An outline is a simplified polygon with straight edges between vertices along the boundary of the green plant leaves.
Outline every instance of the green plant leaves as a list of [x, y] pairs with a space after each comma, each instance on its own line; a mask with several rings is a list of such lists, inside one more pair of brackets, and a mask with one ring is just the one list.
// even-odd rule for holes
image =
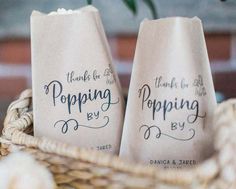
[[143, 0], [143, 1], [148, 7], [151, 11], [153, 18], [156, 19], [158, 18], [157, 10], [156, 10], [154, 2], [151, 0]]
[[87, 4], [91, 5], [92, 4], [92, 0], [87, 0]]
[[[158, 16], [156, 8], [154, 3], [153, 0], [143, 0], [143, 1], [147, 6], [150, 10], [153, 18], [156, 19], [158, 18]], [[134, 15], [138, 14], [137, 13], [137, 4], [136, 0], [123, 0], [123, 1], [127, 7], [131, 10]]]
[[[131, 12], [135, 15], [137, 14], [138, 7], [137, 6], [137, 0], [122, 0], [123, 2]], [[153, 18], [156, 19], [158, 18], [158, 16], [156, 8], [154, 3], [153, 0], [142, 0], [147, 6], [150, 10]], [[92, 4], [93, 0], [87, 0], [87, 4]]]
[[137, 13], [137, 8], [136, 1], [134, 0], [123, 0], [124, 4], [131, 10], [134, 15], [138, 14]]

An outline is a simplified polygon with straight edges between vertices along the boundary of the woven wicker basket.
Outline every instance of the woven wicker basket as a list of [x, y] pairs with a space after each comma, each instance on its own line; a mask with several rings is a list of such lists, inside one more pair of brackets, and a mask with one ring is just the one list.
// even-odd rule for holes
[[236, 188], [236, 156], [235, 152], [236, 140], [236, 100], [229, 100], [219, 105], [216, 111], [214, 120], [215, 148], [216, 151], [214, 156], [192, 169], [170, 170], [164, 170], [142, 165], [127, 163], [117, 157], [113, 157], [107, 154], [95, 151], [82, 149], [45, 138], [38, 138], [32, 136], [33, 119], [31, 107], [32, 98], [32, 94], [31, 90], [26, 90], [20, 95], [19, 99], [11, 103], [8, 109], [1, 138], [0, 156], [4, 157], [16, 149], [32, 154], [37, 161], [47, 167], [52, 172], [55, 181], [59, 188], [67, 189], [92, 188], [154, 188], [158, 189], [185, 188], [203, 189], [201, 188], [220, 189]]

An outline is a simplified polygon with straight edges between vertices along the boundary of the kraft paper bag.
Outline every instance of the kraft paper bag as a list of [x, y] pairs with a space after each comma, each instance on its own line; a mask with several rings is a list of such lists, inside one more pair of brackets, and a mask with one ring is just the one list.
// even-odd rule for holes
[[42, 136], [83, 147], [110, 152], [117, 155], [119, 151], [123, 121], [124, 102], [118, 78], [113, 66], [110, 52], [98, 10], [91, 5], [75, 11], [60, 9], [56, 12], [45, 14], [35, 11], [34, 10], [31, 16], [32, 75], [34, 115], [34, 132], [36, 136]]
[[124, 126], [121, 145], [120, 156], [125, 159], [135, 162], [141, 162], [159, 167], [170, 168], [176, 168], [194, 165], [211, 155], [213, 151], [212, 141], [212, 128], [211, 121], [214, 110], [216, 106], [216, 101], [205, 41], [201, 21], [197, 18], [168, 18], [156, 20], [145, 20], [141, 23], [134, 60]]

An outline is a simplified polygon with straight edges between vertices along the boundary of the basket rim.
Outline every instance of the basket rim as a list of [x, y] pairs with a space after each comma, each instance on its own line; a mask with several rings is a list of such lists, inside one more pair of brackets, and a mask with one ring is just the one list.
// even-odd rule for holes
[[[201, 183], [205, 182], [209, 182], [215, 178], [219, 174], [222, 169], [219, 162], [219, 149], [216, 149], [216, 152], [213, 156], [193, 167], [180, 169], [164, 169], [145, 165], [137, 163], [131, 163], [124, 160], [117, 156], [113, 156], [107, 153], [88, 149], [84, 149], [79, 147], [43, 137], [36, 137], [29, 135], [25, 132], [28, 128], [33, 127], [33, 112], [30, 108], [32, 105], [32, 89], [27, 89], [22, 92], [18, 99], [14, 101], [9, 105], [4, 123], [4, 129], [3, 127], [0, 143], [19, 145], [28, 148], [35, 148], [45, 153], [52, 153], [56, 155], [86, 161], [89, 163], [95, 163], [101, 166], [113, 168], [119, 171], [152, 177], [160, 181], [168, 183], [181, 184], [190, 184], [197, 179], [197, 181]], [[215, 114], [215, 123], [220, 122], [218, 114], [232, 109], [235, 116], [236, 112], [236, 99], [232, 100], [228, 100], [217, 107]], [[215, 130], [217, 136], [217, 129], [223, 123], [219, 123]], [[228, 108], [229, 105], [234, 108]]]

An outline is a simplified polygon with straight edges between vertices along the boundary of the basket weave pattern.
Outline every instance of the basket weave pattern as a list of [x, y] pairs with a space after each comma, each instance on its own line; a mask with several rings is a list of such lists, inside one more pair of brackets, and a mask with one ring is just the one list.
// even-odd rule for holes
[[40, 138], [32, 136], [33, 121], [33, 116], [31, 108], [32, 104], [32, 91], [30, 89], [23, 91], [18, 100], [11, 103], [7, 111], [7, 115], [4, 122], [4, 127], [0, 141], [0, 157], [3, 157], [16, 150], [24, 151], [33, 155], [35, 159], [51, 171], [58, 188], [62, 189], [97, 188], [145, 188], [168, 189], [174, 188], [177, 189], [184, 188], [201, 189], [205, 188], [216, 189], [231, 189], [236, 188], [236, 153], [236, 116], [236, 100], [229, 100], [219, 105], [215, 113], [214, 121], [215, 153], [212, 157], [193, 168], [177, 170], [165, 170], [137, 164], [128, 163], [115, 156], [113, 156], [100, 152], [80, 148], [56, 141], [51, 140], [44, 137]]

